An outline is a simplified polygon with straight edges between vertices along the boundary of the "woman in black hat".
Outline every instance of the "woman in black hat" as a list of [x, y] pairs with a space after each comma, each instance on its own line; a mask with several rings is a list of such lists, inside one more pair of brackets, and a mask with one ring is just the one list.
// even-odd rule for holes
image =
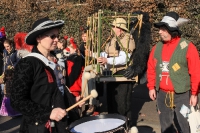
[[54, 72], [55, 65], [52, 59], [52, 54], [49, 52], [56, 49], [58, 40], [59, 32], [60, 28], [64, 25], [64, 21], [61, 20], [53, 21], [46, 17], [38, 20], [34, 23], [31, 31], [26, 35], [25, 42], [30, 45], [34, 45], [32, 53], [20, 60], [16, 66], [13, 84], [13, 87], [11, 91], [11, 105], [18, 111], [23, 114], [22, 122], [20, 128], [20, 133], [33, 133], [64, 132], [67, 125], [67, 121], [66, 117], [67, 113], [65, 110], [67, 106], [67, 102], [62, 95], [57, 86], [56, 79]]

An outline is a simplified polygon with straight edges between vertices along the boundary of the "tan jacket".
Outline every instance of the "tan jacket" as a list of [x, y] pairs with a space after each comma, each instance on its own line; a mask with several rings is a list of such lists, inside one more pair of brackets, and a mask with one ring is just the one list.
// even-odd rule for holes
[[[130, 53], [128, 54], [132, 54], [132, 53], [135, 48], [135, 44], [134, 40], [130, 34], [129, 33], [125, 33], [121, 35], [118, 38], [114, 37], [112, 38], [110, 43], [107, 44], [105, 48], [105, 52], [107, 53], [109, 57], [115, 57], [119, 56], [119, 52], [120, 51], [116, 50], [116, 43], [117, 39], [119, 39], [118, 43], [120, 47], [120, 50], [123, 51]], [[126, 68], [124, 67], [127, 65], [122, 65], [114, 66], [114, 67], [113, 69], [113, 65], [108, 65], [108, 68], [112, 70], [114, 74], [117, 70], [118, 71]]]
[[[118, 43], [120, 47], [120, 50], [123, 51], [127, 52], [128, 50], [128, 53], [132, 53], [132, 52], [135, 48], [135, 43], [132, 37], [129, 33], [125, 33], [121, 35], [118, 38], [119, 39]], [[117, 38], [115, 37], [114, 37], [110, 40], [112, 41], [108, 43], [105, 48], [105, 52], [111, 57], [117, 57], [119, 53], [118, 49], [117, 51], [116, 48], [116, 44]]]

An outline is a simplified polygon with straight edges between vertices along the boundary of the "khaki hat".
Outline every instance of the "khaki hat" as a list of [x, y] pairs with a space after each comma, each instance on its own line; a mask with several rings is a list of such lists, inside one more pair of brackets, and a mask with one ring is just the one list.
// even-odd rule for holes
[[110, 25], [115, 26], [122, 29], [126, 31], [129, 31], [126, 26], [127, 24], [126, 20], [122, 18], [118, 18], [114, 19], [113, 23]]

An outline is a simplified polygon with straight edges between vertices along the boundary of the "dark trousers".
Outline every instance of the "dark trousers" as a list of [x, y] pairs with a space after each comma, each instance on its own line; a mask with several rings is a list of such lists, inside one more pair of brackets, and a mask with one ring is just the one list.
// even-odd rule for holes
[[[123, 115], [131, 119], [131, 108], [130, 110], [131, 104], [131, 94], [133, 87], [133, 83], [129, 81], [125, 81], [121, 82], [109, 82], [107, 85], [107, 99], [108, 109], [108, 113], [115, 113]], [[123, 70], [116, 72], [116, 75], [120, 75], [124, 73], [124, 71]]]
[[[179, 126], [178, 130], [181, 130], [180, 133], [190, 133], [189, 122], [188, 124], [187, 118], [184, 118], [182, 114], [180, 112], [181, 107], [183, 104], [189, 108], [190, 108], [189, 102], [190, 98], [190, 92], [188, 91], [184, 93], [179, 94], [175, 93], [174, 96], [174, 102], [175, 106], [174, 109], [172, 109], [166, 106], [166, 103], [169, 104], [169, 97], [166, 98], [166, 92], [160, 90], [157, 94], [157, 103], [158, 109], [161, 113], [160, 112], [159, 116], [161, 127], [161, 132], [164, 133], [173, 133], [174, 129], [173, 122], [174, 124], [174, 119], [178, 120], [175, 123], [179, 124], [176, 126]], [[165, 104], [165, 98], [167, 100]], [[174, 118], [175, 117], [177, 118]]]

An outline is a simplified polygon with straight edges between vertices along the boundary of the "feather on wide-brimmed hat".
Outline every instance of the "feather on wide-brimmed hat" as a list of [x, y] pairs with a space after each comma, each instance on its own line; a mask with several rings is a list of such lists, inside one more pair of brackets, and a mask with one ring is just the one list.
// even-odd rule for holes
[[34, 22], [33, 27], [32, 25], [32, 30], [26, 35], [25, 40], [26, 44], [31, 45], [37, 45], [36, 37], [37, 39], [37, 37], [45, 32], [55, 28], [60, 28], [64, 25], [64, 21], [63, 20], [59, 20], [55, 21], [51, 20], [47, 17], [40, 19]]
[[164, 26], [170, 31], [178, 31], [181, 35], [181, 30], [180, 32], [179, 27], [180, 26], [184, 24], [190, 20], [188, 19], [178, 17], [180, 16], [175, 12], [168, 12], [163, 18], [160, 22], [156, 23], [154, 23], [154, 27], [159, 28], [162, 26]]

